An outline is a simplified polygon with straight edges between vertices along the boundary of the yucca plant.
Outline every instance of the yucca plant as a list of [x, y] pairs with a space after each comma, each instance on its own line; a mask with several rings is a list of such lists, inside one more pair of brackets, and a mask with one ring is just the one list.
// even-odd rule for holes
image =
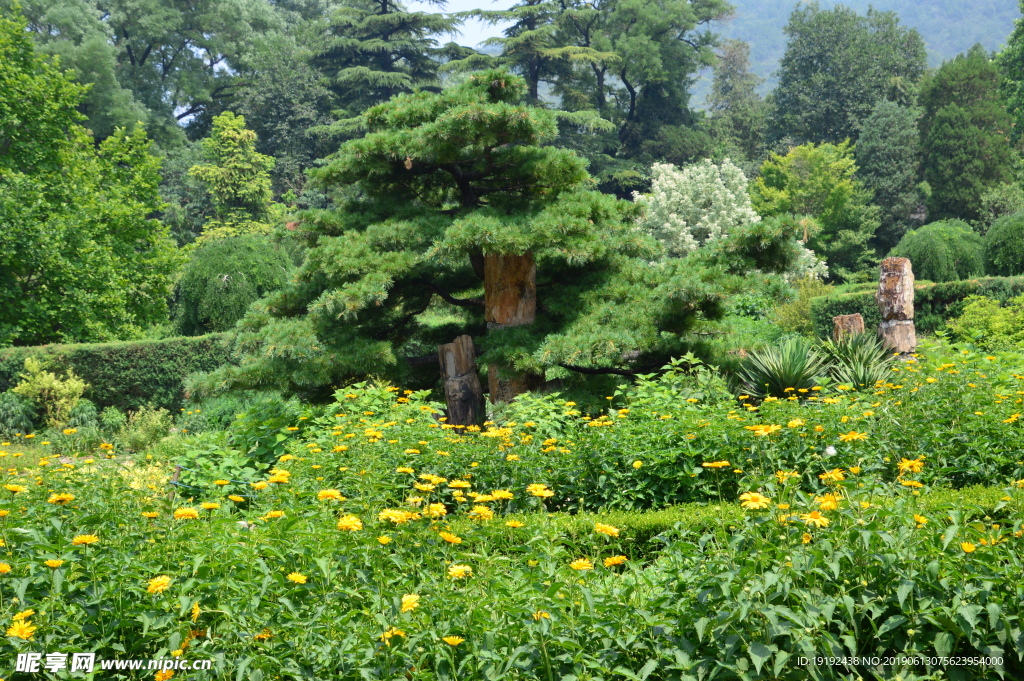
[[813, 345], [801, 337], [791, 337], [777, 346], [772, 346], [752, 352], [746, 359], [739, 372], [744, 391], [749, 395], [756, 398], [771, 396], [782, 398], [797, 394], [800, 389], [808, 390], [818, 384], [819, 378], [827, 373], [827, 363], [824, 357], [815, 349]]
[[862, 333], [845, 336], [837, 340], [824, 340], [819, 343], [819, 351], [827, 360], [830, 366], [829, 371], [831, 377], [840, 384], [847, 385], [856, 390], [873, 390], [877, 382], [888, 380], [895, 357], [875, 334]]
[[0, 393], [0, 436], [8, 437], [16, 433], [30, 433], [33, 429], [33, 422], [36, 416], [36, 410], [32, 402], [12, 392]]

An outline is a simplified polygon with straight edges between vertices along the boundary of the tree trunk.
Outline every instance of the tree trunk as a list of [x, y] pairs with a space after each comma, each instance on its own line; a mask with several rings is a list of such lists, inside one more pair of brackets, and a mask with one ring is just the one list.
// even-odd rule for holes
[[916, 332], [913, 320], [914, 314], [914, 278], [911, 266], [911, 261], [907, 258], [887, 258], [881, 262], [879, 287], [875, 297], [881, 314], [882, 321], [879, 328], [879, 333], [885, 345], [902, 354], [913, 352], [916, 346]]
[[438, 345], [438, 355], [447, 405], [447, 423], [453, 425], [480, 425], [485, 417], [482, 388], [477, 371], [475, 347], [470, 336], [462, 334], [451, 343]]
[[[532, 324], [536, 316], [536, 268], [532, 253], [521, 255], [486, 255], [484, 264], [485, 318], [489, 332], [509, 327]], [[491, 403], [507, 403], [517, 395], [538, 387], [543, 383], [543, 376], [528, 372], [517, 372], [508, 367], [501, 367], [491, 362], [488, 366], [488, 382]]]

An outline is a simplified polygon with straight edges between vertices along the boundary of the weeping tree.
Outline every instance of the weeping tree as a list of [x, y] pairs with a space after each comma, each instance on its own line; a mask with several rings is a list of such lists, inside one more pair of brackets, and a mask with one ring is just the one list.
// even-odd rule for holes
[[728, 237], [679, 259], [659, 259], [661, 246], [632, 223], [639, 208], [594, 190], [583, 160], [572, 151], [545, 145], [558, 134], [554, 112], [528, 105], [524, 79], [496, 69], [471, 76], [463, 83], [438, 93], [419, 92], [401, 95], [368, 110], [362, 117], [367, 136], [347, 142], [312, 178], [339, 197], [339, 209], [305, 212], [302, 226], [309, 243], [307, 258], [290, 285], [252, 307], [237, 329], [238, 364], [192, 380], [193, 389], [274, 388], [309, 396], [326, 395], [330, 387], [359, 375], [387, 373], [402, 366], [405, 349], [452, 339], [431, 337], [427, 311], [439, 302], [462, 312], [466, 327], [483, 350], [492, 401], [507, 400], [549, 378], [571, 374], [629, 374], [653, 369], [689, 348], [687, 332], [696, 321], [721, 316], [729, 290], [744, 289], [791, 266], [797, 254], [794, 223], [768, 220], [735, 230]]

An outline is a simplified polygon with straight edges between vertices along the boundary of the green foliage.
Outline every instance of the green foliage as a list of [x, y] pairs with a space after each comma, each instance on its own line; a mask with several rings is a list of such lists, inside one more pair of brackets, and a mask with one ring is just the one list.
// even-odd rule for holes
[[873, 202], [880, 207], [880, 225], [874, 241], [885, 251], [897, 244], [911, 223], [911, 214], [916, 211], [922, 200], [917, 180], [920, 153], [917, 120], [921, 112], [884, 99], [878, 101], [871, 113], [863, 122], [855, 152], [858, 167], [857, 176], [873, 195]]
[[28, 358], [33, 358], [59, 372], [73, 371], [90, 385], [82, 395], [101, 409], [112, 406], [124, 411], [134, 411], [146, 405], [177, 411], [183, 400], [183, 380], [190, 372], [209, 371], [231, 361], [231, 354], [225, 338], [218, 334], [192, 338], [172, 338], [154, 341], [141, 341], [104, 344], [56, 345], [34, 348], [15, 348], [0, 350], [0, 390], [11, 389], [19, 380], [19, 375]]
[[99, 425], [99, 415], [95, 403], [87, 399], [83, 398], [78, 400], [68, 414], [67, 426], [70, 428], [79, 429], [97, 428]]
[[817, 385], [827, 369], [826, 359], [806, 340], [801, 337], [792, 337], [782, 341], [779, 345], [766, 347], [750, 353], [741, 367], [739, 374], [744, 392], [755, 398], [773, 397], [780, 398], [788, 397], [795, 391], [802, 390], [806, 391]]
[[972, 296], [967, 298], [961, 314], [957, 317], [948, 321], [947, 327], [955, 340], [971, 344], [986, 350], [1006, 350], [1021, 347], [1024, 343], [1024, 296], [1019, 296], [1001, 304], [1000, 301], [982, 296]]
[[832, 291], [833, 287], [815, 278], [802, 278], [794, 281], [795, 295], [793, 299], [776, 307], [773, 316], [773, 320], [783, 331], [808, 336], [813, 335], [814, 331], [811, 314], [811, 300], [817, 297], [829, 295]]
[[0, 392], [0, 436], [7, 438], [19, 433], [24, 435], [33, 431], [37, 415], [36, 408], [32, 401], [10, 391]]
[[784, 30], [788, 38], [785, 54], [779, 63], [778, 84], [772, 95], [774, 106], [770, 135], [774, 140], [793, 139], [800, 143], [841, 143], [845, 140], [856, 140], [862, 125], [879, 100], [888, 99], [904, 104], [910, 103], [908, 93], [922, 76], [926, 65], [925, 45], [918, 31], [901, 26], [897, 14], [869, 9], [864, 17], [843, 4], [826, 10], [813, 3], [795, 8]]
[[818, 347], [824, 356], [828, 358], [830, 376], [839, 385], [844, 385], [855, 391], [874, 392], [880, 385], [884, 385], [892, 375], [891, 371], [895, 360], [893, 353], [885, 347], [874, 332], [866, 332], [857, 334], [848, 334], [839, 339], [825, 339], [819, 342]]
[[980, 217], [982, 195], [989, 189], [1009, 180], [1012, 176], [1014, 153], [1009, 141], [1011, 120], [1000, 98], [998, 68], [980, 45], [944, 64], [922, 83], [919, 100], [924, 112], [920, 125], [923, 154], [922, 166], [924, 178], [931, 188], [927, 204], [930, 219], [958, 218], [972, 222]]
[[868, 245], [878, 226], [878, 209], [870, 204], [870, 195], [855, 177], [857, 169], [849, 140], [838, 144], [808, 144], [791, 148], [785, 156], [774, 154], [764, 163], [752, 189], [753, 207], [764, 217], [788, 213], [813, 216], [820, 225], [819, 233], [809, 235], [806, 244], [813, 252], [826, 259], [832, 278], [847, 279], [872, 264], [873, 257]]
[[[962, 312], [967, 298], [973, 295], [983, 295], [1002, 301], [1024, 294], [1024, 278], [999, 278], [992, 277], [933, 284], [927, 283], [915, 283], [915, 314], [914, 321], [918, 336], [935, 333], [943, 328], [948, 319], [959, 316]], [[872, 285], [870, 290], [836, 294], [811, 299], [811, 318], [815, 334], [821, 338], [827, 338], [833, 333], [833, 316], [860, 313], [864, 319], [866, 329], [877, 329], [882, 320], [873, 294], [878, 285]]]
[[140, 335], [141, 329], [166, 318], [169, 278], [178, 260], [165, 227], [148, 216], [160, 207], [156, 189], [158, 163], [141, 128], [130, 134], [122, 130], [96, 146], [83, 129], [75, 124], [81, 91], [49, 61], [34, 54], [23, 22], [3, 17], [0, 24], [0, 148], [13, 150], [0, 155], [0, 345], [123, 338]]
[[1004, 216], [996, 220], [986, 234], [984, 241], [984, 249], [985, 269], [988, 274], [1000, 276], [1012, 276], [1024, 274], [1024, 211]]
[[115, 406], [107, 406], [99, 413], [98, 422], [100, 430], [105, 433], [114, 434], [120, 433], [124, 429], [128, 422], [126, 414]]
[[931, 223], [915, 230], [908, 231], [891, 252], [890, 257], [905, 257], [911, 260], [915, 278], [936, 282], [943, 282], [966, 279], [982, 275], [985, 271], [983, 253], [984, 245], [981, 237], [966, 223], [960, 220], [947, 220]]
[[245, 118], [226, 112], [213, 118], [213, 128], [210, 136], [202, 141], [203, 153], [209, 163], [193, 166], [188, 173], [203, 182], [212, 196], [216, 218], [205, 225], [200, 241], [220, 239], [243, 234], [268, 232], [272, 200], [270, 172], [274, 165], [274, 159], [256, 151], [256, 134], [245, 128]]
[[286, 254], [267, 238], [255, 236], [237, 236], [218, 239], [202, 245], [193, 252], [176, 284], [174, 318], [177, 332], [183, 335], [195, 336], [211, 332], [221, 332], [231, 329], [253, 302], [280, 288], [287, 282], [292, 266]]
[[118, 435], [118, 440], [131, 451], [140, 452], [167, 435], [173, 421], [171, 415], [166, 409], [144, 406], [129, 414], [126, 425]]
[[1017, 213], [1024, 212], [1024, 187], [1014, 181], [1001, 184], [986, 191], [981, 198], [980, 218], [973, 224], [975, 230], [984, 236], [995, 221], [1003, 217]]
[[712, 84], [707, 103], [713, 134], [717, 142], [724, 144], [727, 154], [733, 150], [739, 152], [735, 160], [758, 161], [764, 154], [768, 107], [756, 90], [763, 80], [750, 72], [750, 44], [741, 41], [731, 40], [723, 43], [717, 56]]
[[[1024, 24], [1019, 17], [1015, 22], [1013, 30], [1003, 45], [1003, 49], [997, 57], [999, 66], [1002, 74], [1001, 89], [1008, 110], [1014, 121], [1012, 132], [1012, 138], [1014, 142], [1018, 142], [1024, 129]], [[1020, 13], [1024, 15], [1024, 3], [1020, 3]]]
[[40, 361], [34, 357], [30, 356], [24, 359], [24, 373], [20, 375], [20, 381], [10, 391], [32, 401], [43, 411], [48, 425], [52, 427], [58, 427], [66, 424], [72, 411], [88, 385], [69, 369], [64, 378], [60, 378], [53, 372], [44, 370]]

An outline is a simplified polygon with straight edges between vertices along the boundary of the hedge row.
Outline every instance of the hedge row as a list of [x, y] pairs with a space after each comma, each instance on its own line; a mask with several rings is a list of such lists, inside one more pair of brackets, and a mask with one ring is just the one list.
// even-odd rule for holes
[[199, 371], [208, 371], [232, 361], [227, 334], [211, 334], [197, 337], [180, 337], [148, 341], [133, 341], [91, 344], [51, 345], [0, 349], [0, 392], [10, 389], [19, 382], [26, 357], [32, 355], [41, 359], [47, 368], [58, 372], [71, 369], [89, 385], [83, 396], [96, 403], [99, 409], [111, 406], [124, 410], [134, 410], [146, 405], [177, 411], [183, 403], [183, 381], [188, 374]]
[[[1024, 277], [990, 277], [967, 280], [935, 283], [919, 283], [915, 285], [915, 326], [918, 333], [932, 334], [944, 327], [946, 320], [959, 316], [962, 312], [965, 299], [972, 295], [980, 295], [996, 299], [1002, 302], [1024, 293]], [[869, 291], [837, 294], [813, 298], [810, 305], [812, 322], [816, 336], [823, 338], [831, 336], [834, 316], [860, 313], [864, 319], [867, 330], [877, 328], [881, 320], [873, 289]]]

